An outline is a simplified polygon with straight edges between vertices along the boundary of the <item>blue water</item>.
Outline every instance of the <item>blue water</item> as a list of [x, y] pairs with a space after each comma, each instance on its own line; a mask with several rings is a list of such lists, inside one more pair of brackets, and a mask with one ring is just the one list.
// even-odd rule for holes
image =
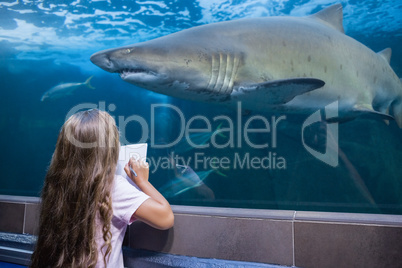
[[24, 268], [28, 266], [24, 266], [16, 264], [15, 264], [4, 262], [0, 262], [0, 268]]
[[[124, 143], [148, 142], [151, 167], [151, 181], [158, 189], [166, 189], [166, 185], [174, 185], [165, 193], [172, 204], [280, 209], [314, 210], [402, 214], [402, 132], [393, 121], [389, 126], [382, 121], [359, 119], [339, 125], [338, 167], [333, 167], [315, 158], [303, 146], [300, 133], [306, 115], [289, 115], [279, 124], [275, 147], [271, 133], [248, 133], [248, 139], [255, 144], [269, 143], [269, 148], [254, 149], [236, 129], [242, 129], [250, 115], [240, 115], [240, 121], [236, 113], [218, 106], [187, 101], [160, 95], [125, 83], [116, 75], [105, 72], [89, 61], [90, 55], [100, 50], [136, 43], [202, 24], [248, 17], [277, 16], [305, 16], [337, 2], [320, 0], [306, 1], [209, 1], [205, 0], [191, 1], [5, 1], [0, 1], [0, 146], [2, 153], [0, 157], [0, 194], [38, 196], [53, 152], [59, 130], [70, 111], [80, 107], [87, 108], [94, 106], [107, 110], [115, 117], [124, 136]], [[390, 46], [393, 51], [391, 65], [398, 76], [402, 78], [402, 5], [399, 0], [389, 1], [342, 1], [344, 12], [345, 33], [377, 52]], [[221, 149], [213, 146], [195, 149], [184, 144], [177, 147], [159, 148], [155, 145], [167, 144], [179, 137], [183, 128], [180, 119], [191, 124], [191, 128], [207, 129], [209, 121], [211, 128], [204, 135], [192, 136], [194, 142], [208, 146], [213, 131], [222, 123], [213, 119], [221, 114], [233, 119], [235, 130], [232, 137], [226, 132], [226, 137], [216, 136], [216, 143], [224, 145], [229, 136], [235, 140], [235, 146]], [[82, 82], [94, 75], [91, 83], [96, 89], [82, 87], [68, 95], [42, 102], [41, 97], [49, 89], [61, 83]], [[304, 137], [307, 145], [323, 153], [326, 143], [325, 126], [316, 124], [307, 129]], [[190, 166], [193, 173], [172, 169], [168, 158], [174, 150], [177, 164]], [[126, 121], [133, 115], [143, 118], [150, 130], [145, 137], [141, 134], [145, 128], [136, 120]], [[249, 125], [253, 128], [264, 128], [260, 120]], [[281, 115], [268, 113], [262, 115], [270, 120]], [[214, 158], [225, 162], [216, 169]], [[151, 104], [165, 106], [152, 112]], [[191, 120], [194, 116], [204, 116], [206, 119]], [[183, 114], [177, 113], [172, 107], [179, 109]], [[230, 127], [224, 123], [223, 128]]]

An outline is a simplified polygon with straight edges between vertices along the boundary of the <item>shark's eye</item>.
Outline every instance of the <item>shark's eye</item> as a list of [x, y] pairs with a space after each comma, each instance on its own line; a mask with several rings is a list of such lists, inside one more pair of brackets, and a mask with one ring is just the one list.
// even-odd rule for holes
[[132, 49], [126, 49], [125, 52], [127, 54], [131, 53]]

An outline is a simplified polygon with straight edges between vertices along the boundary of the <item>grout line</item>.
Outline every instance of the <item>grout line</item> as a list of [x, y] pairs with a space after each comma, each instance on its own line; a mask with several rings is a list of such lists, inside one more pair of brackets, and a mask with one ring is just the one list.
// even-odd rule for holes
[[24, 210], [23, 225], [23, 232], [21, 233], [25, 234], [25, 230], [26, 220], [26, 216], [27, 204], [24, 204]]
[[294, 211], [292, 222], [292, 250], [293, 260], [293, 264], [294, 268], [296, 266], [295, 263], [295, 235], [294, 224], [296, 216], [297, 211]]

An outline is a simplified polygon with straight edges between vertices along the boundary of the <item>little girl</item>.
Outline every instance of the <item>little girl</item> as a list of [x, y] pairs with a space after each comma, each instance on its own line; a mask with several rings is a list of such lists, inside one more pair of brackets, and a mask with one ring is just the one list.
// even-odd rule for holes
[[[126, 178], [115, 175], [119, 152], [119, 134], [114, 119], [106, 112], [93, 109], [74, 114], [66, 121], [61, 130], [45, 181], [42, 193], [39, 233], [35, 250], [32, 256], [31, 267], [37, 268], [50, 267], [123, 267], [122, 244], [127, 226], [137, 219], [159, 229], [170, 229], [173, 225], [174, 217], [168, 201], [148, 182], [149, 171], [148, 164], [130, 159], [125, 167], [125, 171], [141, 191], [128, 182]], [[130, 171], [131, 166], [135, 173]]]

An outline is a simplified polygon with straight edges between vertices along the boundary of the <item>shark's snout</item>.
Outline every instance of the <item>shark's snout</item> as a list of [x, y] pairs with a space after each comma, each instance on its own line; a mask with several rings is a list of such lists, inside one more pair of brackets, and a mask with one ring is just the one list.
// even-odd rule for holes
[[155, 69], [149, 67], [144, 59], [140, 60], [137, 58], [142, 58], [137, 54], [131, 53], [133, 50], [133, 48], [120, 48], [114, 49], [101, 51], [94, 54], [90, 57], [91, 62], [106, 71], [113, 73], [118, 73], [123, 80], [130, 83], [137, 85], [142, 85], [156, 83], [160, 83], [161, 79], [166, 78], [166, 77], [162, 75]]
[[105, 70], [109, 72], [116, 72], [117, 70], [114, 64], [111, 60], [109, 54], [110, 53], [102, 52], [103, 51], [93, 54], [90, 58], [91, 62], [93, 63], [104, 70]]

